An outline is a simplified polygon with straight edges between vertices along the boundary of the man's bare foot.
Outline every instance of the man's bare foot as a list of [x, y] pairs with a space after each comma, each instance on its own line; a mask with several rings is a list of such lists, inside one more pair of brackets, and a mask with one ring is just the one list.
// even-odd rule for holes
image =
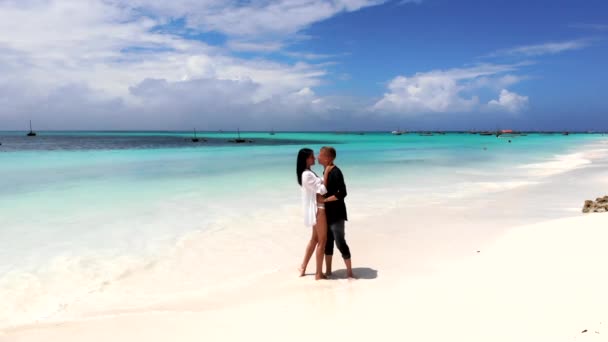
[[305, 276], [305, 272], [306, 272], [305, 268], [301, 267], [298, 268], [299, 274], [300, 277], [304, 277]]
[[323, 274], [316, 274], [315, 276], [315, 280], [324, 280], [328, 278]]
[[325, 274], [326, 278], [330, 278], [332, 276], [332, 272], [326, 272]]
[[356, 275], [355, 277], [354, 274], [351, 272], [350, 271], [347, 275], [347, 278], [352, 279], [357, 279]]

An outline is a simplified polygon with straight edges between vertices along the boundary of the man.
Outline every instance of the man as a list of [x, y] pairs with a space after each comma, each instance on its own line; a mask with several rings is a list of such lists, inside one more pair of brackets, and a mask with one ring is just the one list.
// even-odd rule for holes
[[332, 147], [326, 146], [321, 148], [319, 155], [319, 163], [325, 167], [324, 177], [327, 190], [325, 206], [328, 227], [327, 236], [327, 241], [325, 249], [326, 275], [331, 277], [332, 271], [332, 261], [334, 246], [334, 240], [343, 258], [346, 266], [348, 278], [355, 278], [352, 271], [351, 256], [349, 247], [345, 240], [345, 222], [347, 219], [347, 214], [344, 199], [347, 195], [347, 191], [342, 172], [334, 163], [336, 156], [336, 150]]

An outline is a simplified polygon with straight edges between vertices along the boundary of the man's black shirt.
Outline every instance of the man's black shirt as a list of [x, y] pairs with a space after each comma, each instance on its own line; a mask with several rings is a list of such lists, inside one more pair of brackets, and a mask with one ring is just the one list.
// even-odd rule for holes
[[341, 220], [347, 220], [347, 214], [344, 199], [347, 195], [346, 185], [345, 184], [343, 175], [340, 169], [336, 165], [330, 172], [328, 176], [327, 186], [326, 187], [328, 191], [324, 198], [335, 196], [338, 200], [325, 203], [325, 208], [328, 224], [332, 224]]

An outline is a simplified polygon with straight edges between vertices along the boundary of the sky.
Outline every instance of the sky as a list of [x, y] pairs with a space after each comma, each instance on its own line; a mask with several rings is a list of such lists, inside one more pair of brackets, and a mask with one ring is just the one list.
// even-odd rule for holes
[[604, 0], [393, 0], [0, 0], [0, 130], [23, 130], [31, 119], [38, 130], [80, 129], [85, 130], [236, 130], [391, 130], [396, 129], [427, 130], [493, 129], [608, 130], [608, 2]]

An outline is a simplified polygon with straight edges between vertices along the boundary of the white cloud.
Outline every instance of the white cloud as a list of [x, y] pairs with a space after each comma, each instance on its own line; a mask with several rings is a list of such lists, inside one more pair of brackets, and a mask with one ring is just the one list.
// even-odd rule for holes
[[29, 84], [0, 84], [0, 93], [11, 96], [0, 96], [0, 104], [3, 108], [2, 117], [3, 127], [24, 128], [28, 119], [33, 119], [38, 129], [173, 129], [182, 129], [186, 127], [196, 127], [200, 129], [214, 129], [243, 126], [253, 129], [267, 129], [270, 122], [293, 121], [297, 123], [303, 113], [308, 120], [312, 117], [323, 118], [328, 110], [333, 108], [324, 98], [317, 96], [309, 87], [274, 95], [261, 100], [257, 99], [261, 86], [249, 80], [235, 80], [200, 79], [172, 82], [162, 79], [147, 79], [129, 88], [130, 99], [127, 103], [123, 97], [117, 97], [102, 93], [83, 84], [71, 84], [55, 88], [49, 91], [33, 92]]
[[236, 51], [262, 52], [273, 52], [281, 50], [283, 48], [283, 44], [279, 42], [255, 42], [236, 40], [231, 40], [225, 45], [230, 49]]
[[477, 104], [478, 100], [473, 97], [469, 99], [462, 98], [459, 94], [462, 88], [454, 78], [444, 75], [437, 75], [418, 74], [411, 78], [399, 76], [392, 80], [388, 86], [390, 92], [385, 94], [383, 99], [378, 102], [373, 106], [375, 110], [413, 113], [414, 112], [435, 112], [458, 111], [467, 111]]
[[308, 88], [303, 88], [284, 96], [277, 96], [264, 101], [259, 105], [262, 105], [255, 109], [258, 114], [263, 114], [271, 110], [271, 108], [280, 108], [284, 114], [296, 115], [299, 113], [306, 112], [319, 114], [323, 114], [333, 110], [339, 109], [339, 106], [333, 104], [331, 100], [318, 97], [312, 89]]
[[438, 70], [422, 73], [417, 73], [412, 76], [397, 76], [388, 84], [388, 92], [372, 106], [371, 110], [375, 112], [409, 114], [455, 112], [469, 112], [481, 109], [479, 97], [476, 93], [481, 90], [495, 90], [500, 87], [518, 82], [522, 77], [504, 73], [517, 70], [520, 65], [499, 65], [485, 64], [473, 67], [444, 70]]
[[497, 51], [485, 57], [510, 56], [515, 56], [532, 57], [550, 54], [557, 54], [563, 52], [582, 49], [591, 45], [591, 41], [587, 39], [581, 39], [577, 40], [574, 40], [558, 42], [550, 42], [532, 45], [525, 45]]
[[241, 1], [235, 0], [222, 1], [218, 0], [175, 0], [171, 1], [161, 0], [112, 0], [113, 2], [132, 8], [140, 8], [160, 16], [168, 16], [174, 18], [185, 18], [188, 26], [194, 29], [205, 31], [216, 31], [232, 36], [246, 37], [277, 36], [282, 37], [293, 34], [316, 22], [324, 20], [343, 12], [351, 12], [367, 7], [383, 3], [383, 0], [276, 0], [272, 1], [262, 0]]
[[471, 82], [467, 84], [466, 88], [471, 91], [476, 91], [481, 89], [485, 89], [492, 92], [498, 92], [512, 85], [522, 82], [522, 81], [530, 79], [530, 77], [524, 75], [506, 74], [503, 76], [486, 76], [475, 78]]
[[513, 113], [521, 112], [528, 107], [528, 96], [522, 96], [502, 88], [498, 99], [489, 101], [488, 105], [490, 109], [493, 109], [505, 111]]
[[[244, 59], [231, 56], [229, 50], [156, 29], [170, 18], [189, 14], [188, 9], [197, 8], [196, 4], [207, 6], [227, 6], [225, 2], [178, 1], [174, 2], [147, 1], [150, 11], [156, 5], [168, 9], [162, 16], [146, 16], [125, 1], [97, 0], [25, 0], [21, 1], [0, 1], [0, 72], [3, 76], [0, 82], [0, 102], [6, 110], [0, 111], [4, 128], [18, 128], [26, 117], [36, 116], [41, 126], [59, 128], [95, 122], [104, 127], [132, 127], [134, 122], [158, 122], [159, 126], [179, 128], [180, 122], [190, 122], [207, 118], [210, 123], [229, 119], [229, 113], [244, 119], [249, 112], [259, 115], [265, 111], [269, 118], [294, 113], [293, 108], [301, 110], [301, 114], [320, 113], [335, 107], [313, 92], [313, 88], [321, 84], [327, 73], [324, 65], [298, 62], [294, 64], [280, 63], [262, 59]], [[272, 41], [260, 45], [256, 40], [229, 40], [230, 48], [246, 50], [259, 49], [272, 50], [280, 47]], [[356, 1], [331, 3], [345, 10], [354, 10], [365, 3]]]

